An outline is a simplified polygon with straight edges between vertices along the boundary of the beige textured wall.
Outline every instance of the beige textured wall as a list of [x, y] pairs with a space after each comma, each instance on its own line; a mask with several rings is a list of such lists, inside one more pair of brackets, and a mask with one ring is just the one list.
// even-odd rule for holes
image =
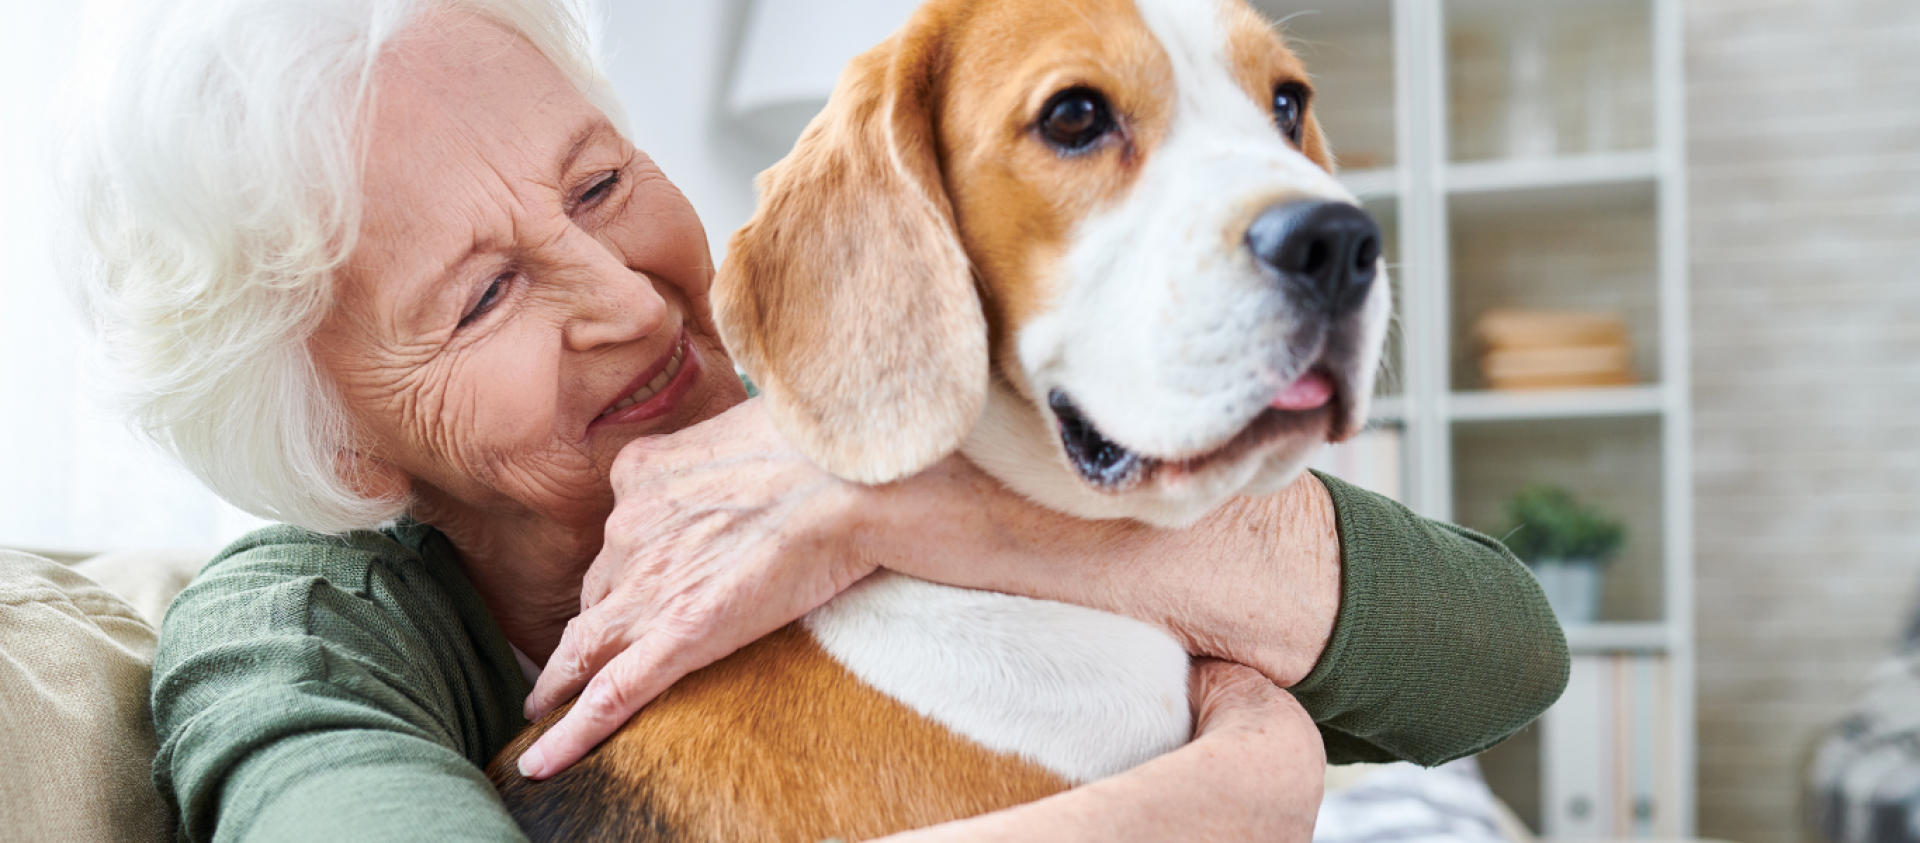
[[1697, 522], [1701, 833], [1743, 843], [1781, 843], [1803, 839], [1799, 783], [1807, 752], [1822, 727], [1840, 716], [1871, 663], [1887, 649], [1899, 614], [1920, 584], [1920, 3], [1913, 0], [1687, 0]]

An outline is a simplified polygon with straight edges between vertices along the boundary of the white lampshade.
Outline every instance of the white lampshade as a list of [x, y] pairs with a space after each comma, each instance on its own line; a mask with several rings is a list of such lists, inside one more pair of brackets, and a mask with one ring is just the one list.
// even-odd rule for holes
[[921, 0], [755, 0], [747, 18], [742, 46], [726, 104], [729, 115], [752, 132], [783, 149], [791, 145], [826, 102], [846, 62], [879, 43], [904, 24]]

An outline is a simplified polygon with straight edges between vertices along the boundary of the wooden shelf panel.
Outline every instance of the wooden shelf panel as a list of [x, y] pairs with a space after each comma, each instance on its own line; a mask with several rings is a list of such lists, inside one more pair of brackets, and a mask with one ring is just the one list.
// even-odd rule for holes
[[1658, 158], [1651, 151], [1543, 159], [1503, 160], [1457, 164], [1446, 167], [1445, 183], [1452, 212], [1462, 216], [1531, 213], [1561, 209], [1609, 209], [1653, 204], [1660, 171]]
[[[1450, 393], [1446, 415], [1454, 422], [1484, 422], [1657, 416], [1666, 412], [1668, 399], [1664, 387], [1657, 385], [1581, 389], [1510, 391], [1466, 391]], [[1375, 396], [1368, 416], [1374, 424], [1398, 424], [1406, 421], [1407, 409], [1405, 398], [1394, 396]]]
[[1396, 168], [1349, 169], [1339, 173], [1339, 181], [1363, 201], [1397, 198], [1399, 190], [1399, 172]]
[[1375, 396], [1372, 401], [1368, 416], [1371, 423], [1376, 425], [1385, 424], [1397, 424], [1403, 422], [1406, 416], [1406, 402], [1404, 398], [1397, 395], [1391, 396]]
[[1509, 391], [1476, 391], [1451, 393], [1448, 404], [1448, 417], [1459, 422], [1598, 418], [1660, 415], [1666, 410], [1666, 391], [1659, 385], [1581, 389]]
[[1672, 629], [1665, 623], [1603, 623], [1569, 625], [1564, 628], [1570, 652], [1577, 654], [1589, 654], [1619, 652], [1666, 652], [1672, 649]]

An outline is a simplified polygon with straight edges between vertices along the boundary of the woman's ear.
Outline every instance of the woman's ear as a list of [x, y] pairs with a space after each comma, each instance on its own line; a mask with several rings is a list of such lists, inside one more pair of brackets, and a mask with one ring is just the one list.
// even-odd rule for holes
[[960, 245], [937, 158], [931, 99], [945, 45], [932, 10], [923, 10], [899, 34], [848, 65], [826, 109], [809, 126], [791, 154], [760, 177], [762, 199], [754, 218], [734, 236], [713, 289], [715, 317], [728, 348], [762, 391], [775, 425], [807, 456], [835, 475], [865, 483], [885, 483], [916, 473], [957, 449], [981, 414], [989, 377], [987, 326], [967, 256]]

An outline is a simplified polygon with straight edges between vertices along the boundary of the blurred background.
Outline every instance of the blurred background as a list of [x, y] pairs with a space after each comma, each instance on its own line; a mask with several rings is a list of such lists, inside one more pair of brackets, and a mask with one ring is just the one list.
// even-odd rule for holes
[[[1494, 791], [1534, 832], [1565, 839], [1713, 837], [1752, 843], [1830, 839], [1919, 840], [1920, 761], [1885, 749], [1900, 711], [1920, 721], [1920, 698], [1896, 693], [1915, 674], [1901, 643], [1920, 582], [1920, 4], [1911, 0], [1259, 0], [1315, 72], [1318, 110], [1349, 184], [1388, 231], [1398, 318], [1371, 432], [1321, 464], [1427, 513], [1507, 538], [1535, 569], [1566, 623], [1577, 661], [1569, 693], [1548, 717], [1480, 760]], [[57, 278], [52, 114], [87, 16], [113, 7], [23, 0], [0, 7], [0, 475], [0, 544], [71, 558], [120, 548], [218, 545], [255, 524], [158, 459], [94, 398], [86, 341]], [[705, 219], [716, 260], [754, 205], [753, 175], [779, 158], [823, 100], [842, 62], [897, 27], [914, 4], [900, 0], [600, 0], [591, 5], [615, 84], [627, 104], [635, 141], [663, 165]]]

